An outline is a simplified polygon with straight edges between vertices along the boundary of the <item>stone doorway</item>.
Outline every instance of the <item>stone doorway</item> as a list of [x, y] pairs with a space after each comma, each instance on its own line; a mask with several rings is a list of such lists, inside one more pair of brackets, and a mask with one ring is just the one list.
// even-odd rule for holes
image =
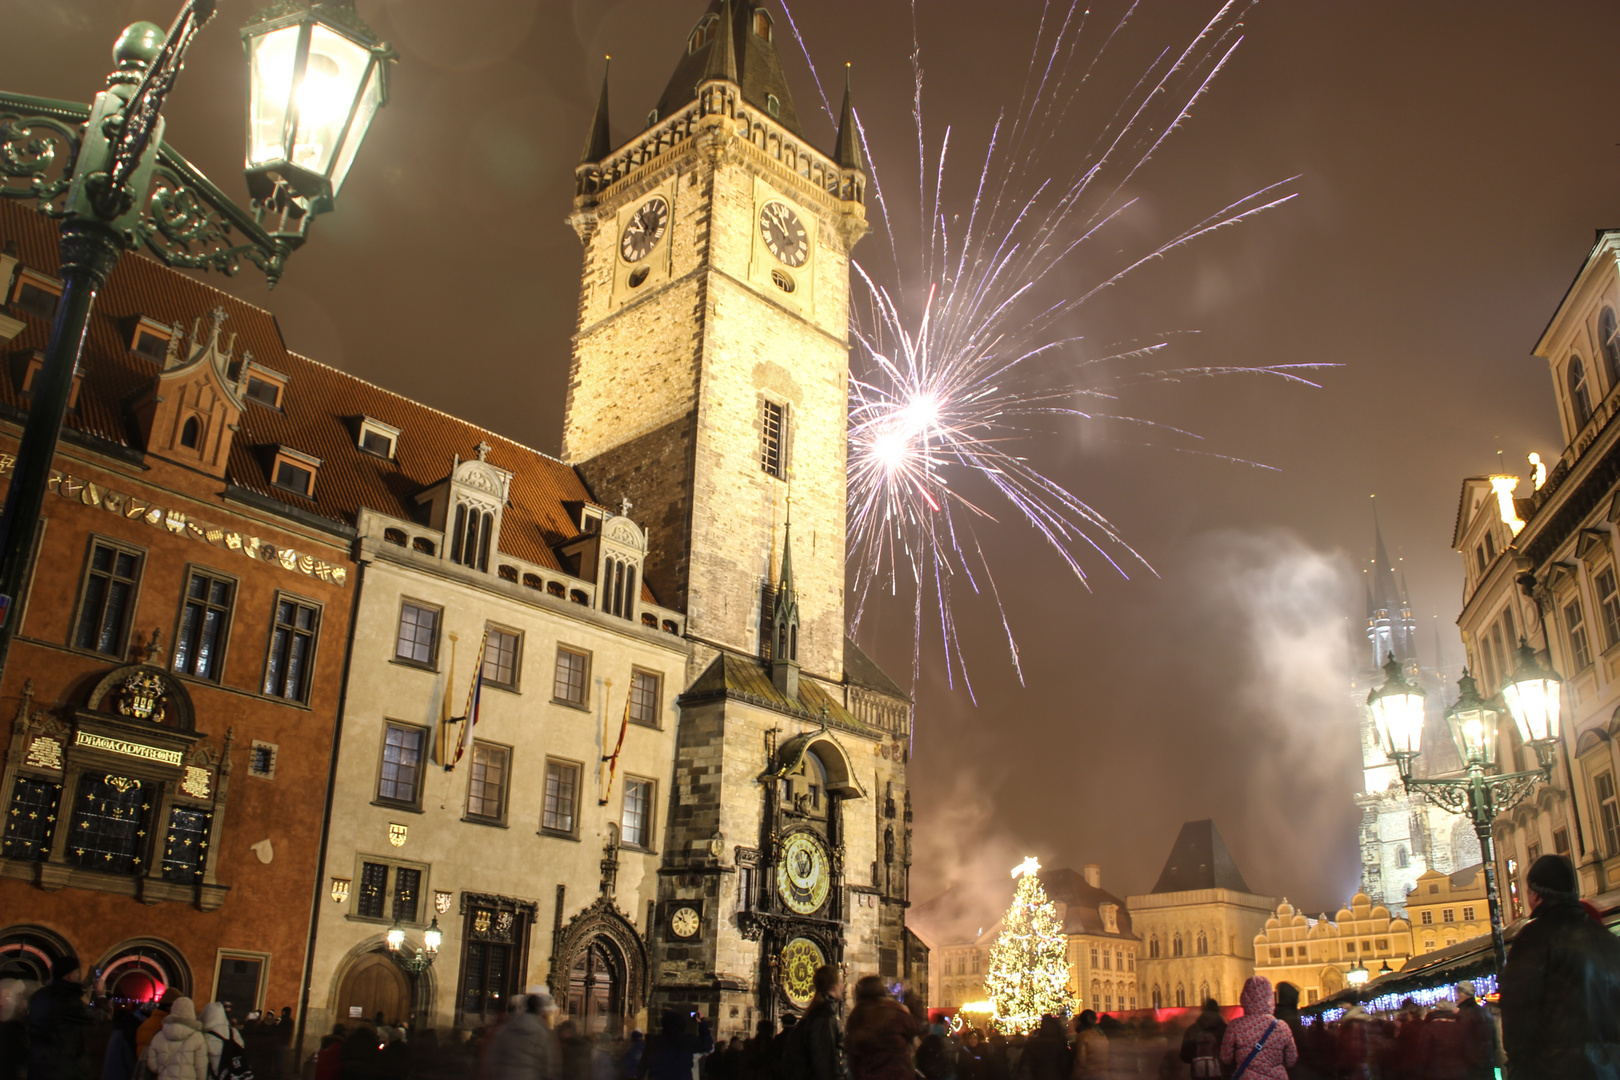
[[363, 1021], [370, 1023], [381, 1012], [385, 1023], [392, 1025], [407, 1023], [411, 1018], [413, 997], [410, 978], [384, 953], [371, 953], [359, 959], [344, 978], [338, 997], [338, 1008], [332, 1022], [348, 1025]]
[[622, 1034], [625, 1016], [624, 997], [625, 988], [624, 963], [611, 944], [599, 937], [589, 942], [577, 955], [569, 974], [567, 1016], [575, 1021], [583, 1033], [593, 1036], [605, 1031], [616, 1037]]

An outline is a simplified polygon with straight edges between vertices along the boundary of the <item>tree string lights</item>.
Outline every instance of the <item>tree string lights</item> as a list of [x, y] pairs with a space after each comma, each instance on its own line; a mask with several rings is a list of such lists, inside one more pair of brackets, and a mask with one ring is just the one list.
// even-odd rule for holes
[[1038, 876], [1039, 862], [1032, 856], [1012, 870], [1018, 883], [1012, 905], [1003, 919], [1001, 931], [990, 950], [986, 985], [992, 1009], [991, 1023], [1002, 1033], [1028, 1033], [1036, 1029], [1043, 1015], [1066, 1016], [1074, 1006], [1068, 987], [1067, 941], [1053, 902], [1048, 899]]

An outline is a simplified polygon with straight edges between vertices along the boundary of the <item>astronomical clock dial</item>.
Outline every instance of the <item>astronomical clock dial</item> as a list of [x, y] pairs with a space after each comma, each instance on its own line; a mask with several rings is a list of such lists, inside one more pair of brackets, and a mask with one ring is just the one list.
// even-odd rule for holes
[[780, 202], [773, 201], [766, 204], [760, 212], [760, 224], [761, 234], [766, 246], [779, 261], [791, 267], [800, 267], [805, 264], [809, 251], [809, 243], [806, 231], [798, 216], [786, 205]]
[[814, 997], [814, 973], [826, 962], [824, 953], [816, 943], [807, 938], [800, 937], [790, 940], [784, 947], [779, 955], [779, 969], [781, 973], [781, 985], [789, 1001], [797, 1008], [806, 1008]]
[[697, 912], [691, 907], [681, 907], [673, 913], [670, 923], [671, 931], [678, 937], [684, 939], [690, 938], [697, 934], [700, 927], [700, 918]]
[[813, 914], [821, 908], [826, 901], [830, 885], [830, 867], [827, 852], [819, 840], [804, 831], [790, 834], [783, 842], [780, 862], [777, 869], [778, 891], [785, 905], [793, 912], [803, 915]]
[[631, 217], [621, 237], [621, 255], [626, 262], [635, 263], [646, 257], [662, 238], [667, 228], [669, 216], [669, 203], [661, 197], [655, 197], [640, 206]]

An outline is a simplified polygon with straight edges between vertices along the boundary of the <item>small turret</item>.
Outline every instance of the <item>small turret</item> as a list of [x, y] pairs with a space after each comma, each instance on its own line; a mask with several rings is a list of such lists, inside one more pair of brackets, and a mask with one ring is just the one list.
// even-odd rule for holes
[[791, 511], [784, 527], [783, 555], [780, 580], [775, 595], [772, 619], [771, 673], [773, 685], [791, 702], [798, 701], [799, 665], [797, 659], [797, 642], [799, 626], [799, 610], [793, 578], [791, 550]]
[[865, 171], [860, 148], [859, 133], [855, 123], [852, 103], [850, 65], [846, 63], [846, 85], [841, 109], [839, 128], [833, 156], [835, 162], [841, 169]]
[[609, 90], [608, 81], [611, 58], [609, 55], [606, 60], [599, 100], [591, 124], [580, 162], [583, 165], [596, 163], [609, 155], [613, 149], [609, 121]]

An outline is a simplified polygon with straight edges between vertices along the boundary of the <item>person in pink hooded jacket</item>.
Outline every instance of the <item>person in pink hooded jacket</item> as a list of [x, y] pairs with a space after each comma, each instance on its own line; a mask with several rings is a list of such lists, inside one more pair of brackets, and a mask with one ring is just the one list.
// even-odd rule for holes
[[1288, 1080], [1287, 1069], [1298, 1062], [1298, 1053], [1288, 1026], [1274, 1018], [1274, 991], [1268, 979], [1256, 975], [1245, 982], [1240, 999], [1245, 1015], [1228, 1024], [1220, 1049], [1220, 1060], [1231, 1067], [1230, 1080]]

